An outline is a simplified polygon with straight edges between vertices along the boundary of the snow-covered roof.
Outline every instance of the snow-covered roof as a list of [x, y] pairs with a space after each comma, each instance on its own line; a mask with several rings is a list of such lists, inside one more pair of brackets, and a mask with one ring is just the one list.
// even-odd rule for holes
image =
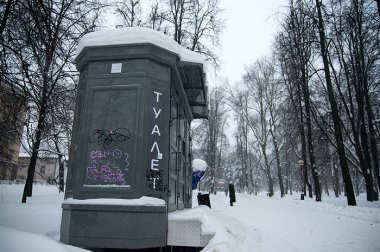
[[125, 27], [127, 28], [110, 29], [98, 31], [86, 34], [80, 41], [77, 48], [76, 54], [79, 55], [84, 48], [87, 47], [111, 45], [119, 45], [138, 44], [149, 43], [170, 51], [178, 55], [181, 61], [188, 62], [192, 62], [197, 63], [204, 64], [204, 58], [199, 54], [189, 50], [183, 47], [171, 38], [163, 33], [146, 27]]
[[[38, 157], [40, 159], [45, 159], [49, 158], [54, 159], [58, 159], [58, 156], [55, 154], [39, 154]], [[30, 154], [29, 154], [25, 152], [20, 152], [19, 154], [19, 158], [29, 158], [31, 157]], [[66, 156], [67, 155], [63, 155], [64, 159]]]
[[[187, 49], [180, 45], [170, 37], [161, 32], [145, 27], [129, 27], [117, 29], [109, 29], [86, 34], [80, 41], [77, 48], [77, 64], [81, 66], [81, 60], [85, 58], [84, 48], [98, 48], [102, 46], [110, 48], [114, 46], [139, 46], [154, 45], [164, 50], [169, 51], [178, 56], [179, 60], [176, 64], [176, 68], [184, 89], [192, 115], [192, 119], [201, 118], [208, 119], [207, 96], [207, 90], [204, 70], [205, 64], [205, 59], [202, 55]], [[111, 50], [119, 56], [123, 59], [123, 55], [119, 55], [117, 50]], [[147, 57], [144, 53], [141, 57]]]
[[207, 163], [203, 160], [201, 159], [194, 159], [192, 164], [193, 170], [194, 171], [205, 171], [207, 167]]
[[19, 155], [19, 157], [23, 157], [21, 158], [26, 157], [30, 158], [30, 155], [28, 153], [24, 152], [20, 152]]

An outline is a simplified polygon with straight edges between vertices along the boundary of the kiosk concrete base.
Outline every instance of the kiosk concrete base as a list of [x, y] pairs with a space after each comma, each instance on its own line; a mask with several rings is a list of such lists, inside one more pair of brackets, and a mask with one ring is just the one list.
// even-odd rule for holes
[[89, 248], [115, 248], [134, 249], [165, 246], [167, 240], [166, 233], [167, 223], [166, 206], [135, 206], [117, 205], [65, 204], [61, 205], [63, 209], [61, 227], [61, 242], [71, 245]]

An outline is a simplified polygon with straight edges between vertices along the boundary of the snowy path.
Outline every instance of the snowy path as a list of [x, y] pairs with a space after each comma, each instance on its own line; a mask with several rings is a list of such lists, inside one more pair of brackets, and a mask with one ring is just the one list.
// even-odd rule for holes
[[[288, 196], [283, 199], [275, 197], [270, 199], [264, 195], [257, 196], [237, 194], [237, 201], [233, 207], [229, 207], [229, 198], [223, 194], [211, 195], [212, 210], [207, 211], [207, 222], [215, 229], [220, 231], [204, 250], [215, 252], [254, 252], [258, 251], [269, 252], [275, 251], [290, 252], [321, 252], [339, 251], [350, 252], [371, 252], [380, 251], [380, 202], [368, 203], [363, 196], [358, 197], [358, 207], [347, 207], [345, 198], [323, 197], [323, 203], [317, 203], [308, 198], [304, 201], [297, 200], [300, 195]], [[0, 184], [0, 251], [26, 251], [25, 246], [31, 251], [68, 251], [75, 252], [84, 250], [58, 243], [61, 217], [61, 204], [63, 200], [63, 194], [59, 194], [56, 187], [39, 185], [34, 188], [34, 196], [25, 204], [20, 204], [23, 187], [22, 185], [8, 185]]]
[[[232, 219], [245, 227], [244, 239], [246, 244], [238, 244], [237, 249], [244, 251], [319, 251], [380, 251], [380, 209], [375, 207], [379, 207], [379, 202], [371, 203], [373, 208], [363, 207], [346, 207], [344, 198], [338, 199], [326, 197], [325, 201], [331, 201], [335, 204], [325, 203], [317, 203], [310, 199], [303, 201], [298, 200], [290, 196], [284, 199], [273, 198], [271, 199], [263, 195], [256, 196], [237, 194], [237, 201], [233, 207], [229, 207], [229, 198], [222, 194], [211, 196], [212, 211], [218, 214]], [[363, 205], [368, 204], [363, 201]]]

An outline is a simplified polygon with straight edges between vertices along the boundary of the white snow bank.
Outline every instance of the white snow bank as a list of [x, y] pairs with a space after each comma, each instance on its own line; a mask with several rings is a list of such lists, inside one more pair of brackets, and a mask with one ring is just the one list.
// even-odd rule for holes
[[74, 252], [87, 251], [79, 248], [59, 243], [47, 237], [35, 234], [14, 229], [0, 226], [0, 251], [19, 252], [32, 251], [45, 252], [52, 252], [50, 251], [59, 252], [66, 252], [70, 251]]
[[92, 199], [88, 199], [82, 200], [69, 198], [65, 200], [64, 200], [63, 204], [67, 204], [86, 205], [115, 205], [136, 206], [164, 206], [166, 205], [164, 200], [156, 198], [144, 196], [139, 199], [114, 199], [106, 198]]
[[200, 159], [194, 159], [192, 164], [193, 168], [193, 171], [205, 171], [207, 167], [207, 163], [204, 160]]
[[[210, 241], [208, 245], [201, 252], [212, 251], [226, 252], [231, 251], [247, 251], [240, 248], [246, 239], [245, 233], [245, 228], [240, 223], [233, 219], [225, 216], [221, 216], [220, 214], [213, 211], [206, 206], [198, 206], [191, 209], [187, 209], [170, 213], [168, 215], [168, 220], [196, 220], [201, 222], [201, 235], [213, 235], [213, 237]], [[250, 245], [246, 243], [245, 245]], [[237, 249], [235, 248], [240, 247]]]
[[76, 54], [79, 55], [85, 47], [99, 46], [112, 45], [123, 45], [132, 44], [149, 43], [170, 51], [173, 52], [179, 56], [181, 61], [199, 63], [204, 65], [204, 58], [199, 54], [192, 51], [188, 50], [181, 46], [171, 38], [163, 33], [149, 28], [143, 27], [129, 27], [125, 28], [115, 29], [110, 29], [89, 33], [84, 36], [80, 41], [77, 48]]
[[222, 227], [219, 221], [214, 219], [212, 215], [211, 210], [206, 206], [201, 205], [191, 209], [187, 209], [170, 213], [168, 215], [168, 220], [196, 220], [201, 222], [202, 224], [202, 235], [207, 234], [215, 235]]

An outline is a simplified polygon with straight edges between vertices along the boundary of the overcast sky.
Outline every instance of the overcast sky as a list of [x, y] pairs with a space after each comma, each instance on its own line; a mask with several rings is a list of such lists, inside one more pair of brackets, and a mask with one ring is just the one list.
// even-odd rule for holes
[[[288, 0], [221, 0], [221, 6], [224, 10], [225, 28], [221, 37], [221, 47], [219, 55], [222, 67], [218, 76], [228, 79], [229, 83], [233, 85], [239, 82], [244, 72], [245, 66], [251, 64], [256, 60], [266, 55], [270, 55], [271, 47], [275, 33], [278, 28], [279, 13], [284, 11], [284, 6], [288, 5]], [[217, 85], [209, 74], [209, 87]]]

